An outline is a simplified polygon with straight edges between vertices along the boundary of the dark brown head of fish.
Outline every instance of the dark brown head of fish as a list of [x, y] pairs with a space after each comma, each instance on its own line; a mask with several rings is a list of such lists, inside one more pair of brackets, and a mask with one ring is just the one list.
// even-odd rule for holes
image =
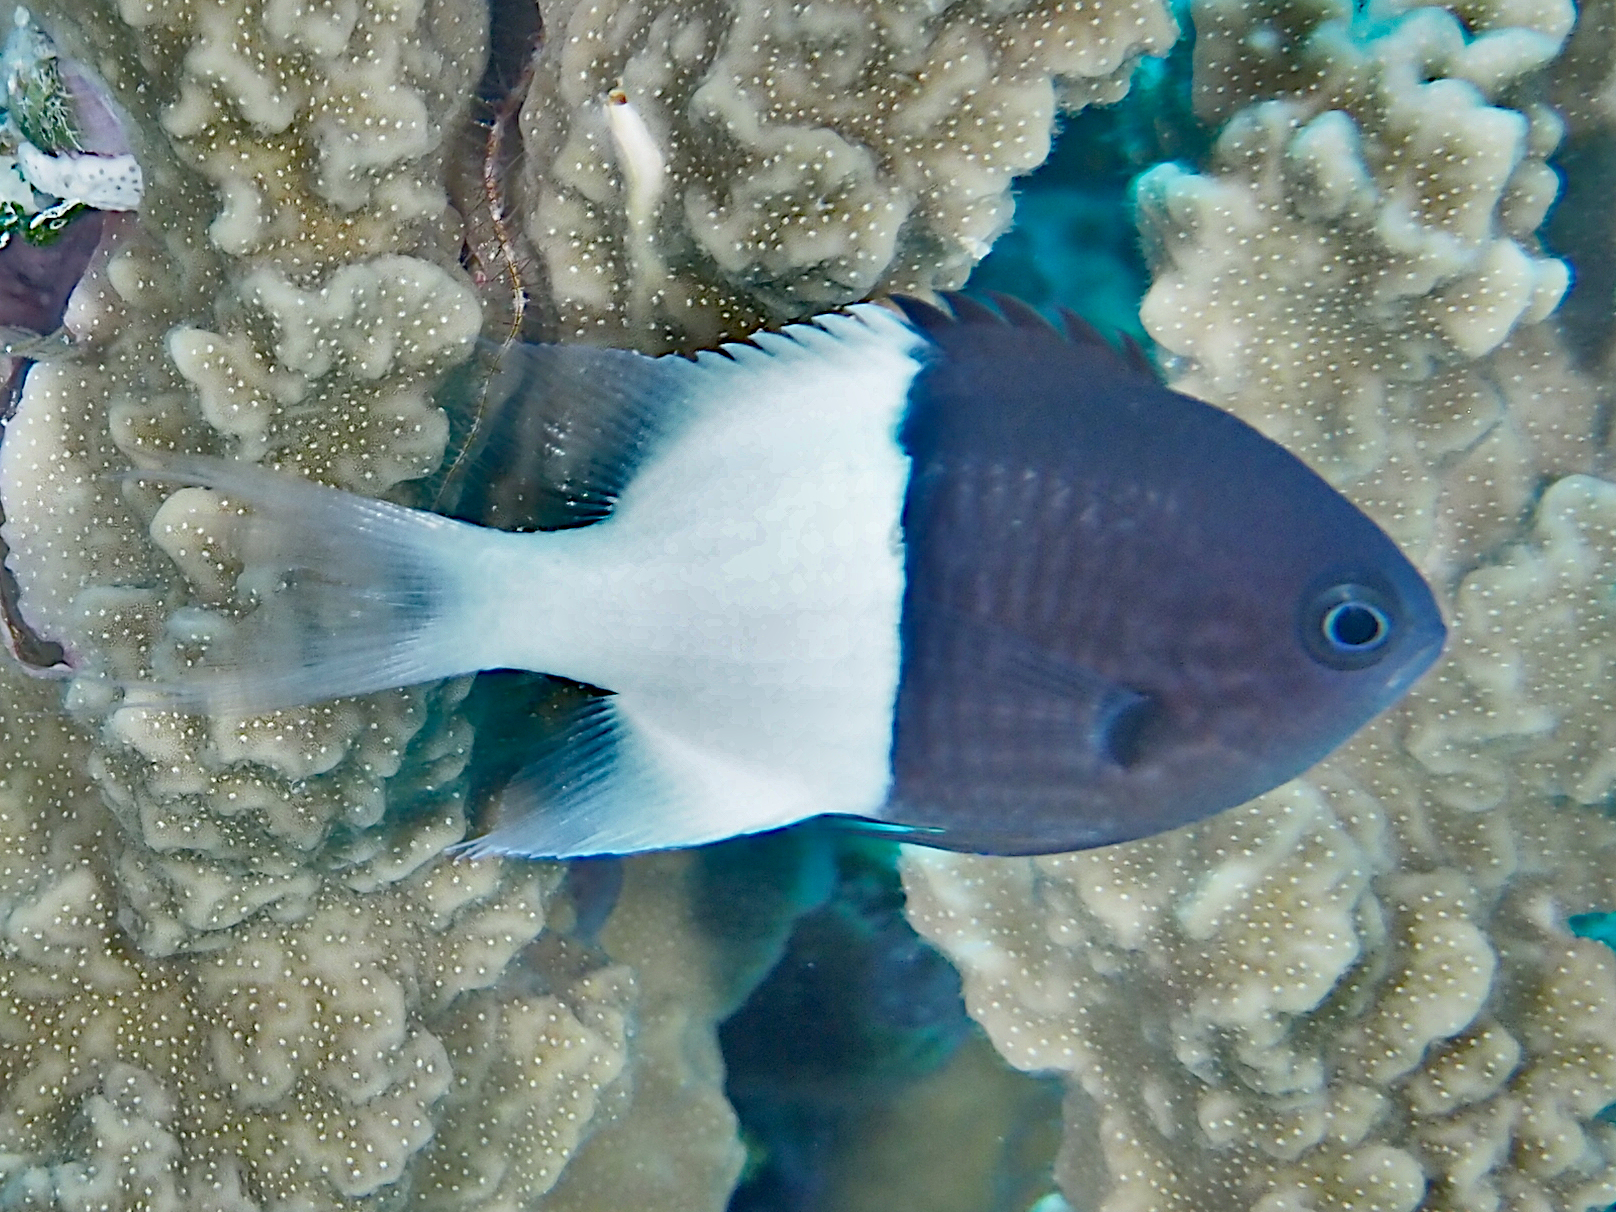
[[903, 443], [914, 461], [903, 517], [907, 582], [902, 616], [903, 656], [893, 739], [893, 793], [882, 819], [926, 844], [992, 853], [1058, 852], [1106, 844], [1167, 830], [1243, 802], [1305, 771], [1397, 700], [1438, 655], [1445, 635], [1439, 611], [1422, 577], [1374, 523], [1296, 458], [1230, 414], [1160, 386], [1140, 358], [1124, 359], [1078, 321], [1060, 334], [1025, 309], [1003, 301], [1004, 316], [956, 298], [954, 316], [911, 302], [904, 309], [932, 343], [931, 359], [912, 387]]

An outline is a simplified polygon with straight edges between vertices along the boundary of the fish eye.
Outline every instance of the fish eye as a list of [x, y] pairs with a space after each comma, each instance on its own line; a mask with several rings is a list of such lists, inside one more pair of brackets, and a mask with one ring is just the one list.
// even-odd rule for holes
[[1343, 670], [1362, 669], [1377, 662], [1385, 652], [1394, 630], [1394, 613], [1389, 595], [1358, 582], [1348, 581], [1334, 584], [1306, 598], [1300, 623], [1304, 645], [1315, 659], [1332, 668]]
[[1359, 601], [1340, 602], [1328, 610], [1321, 623], [1325, 638], [1332, 646], [1347, 651], [1361, 652], [1382, 645], [1389, 633], [1390, 623], [1381, 610], [1372, 604]]

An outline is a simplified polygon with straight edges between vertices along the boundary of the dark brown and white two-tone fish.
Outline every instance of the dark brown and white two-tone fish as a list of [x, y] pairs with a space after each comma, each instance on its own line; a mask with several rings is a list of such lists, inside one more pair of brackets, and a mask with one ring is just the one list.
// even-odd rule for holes
[[958, 299], [953, 314], [905, 300], [898, 312], [867, 304], [688, 359], [562, 346], [516, 346], [501, 379], [585, 419], [572, 502], [591, 524], [545, 533], [507, 533], [324, 488], [273, 471], [218, 460], [180, 459], [154, 474], [215, 489], [248, 506], [288, 572], [229, 650], [215, 653], [158, 701], [191, 708], [242, 710], [306, 703], [479, 670], [514, 668], [554, 674], [609, 691], [579, 710], [563, 738], [510, 785], [500, 827], [470, 844], [472, 852], [571, 857], [690, 845], [836, 813], [929, 845], [996, 853], [1060, 852], [1140, 837], [1234, 806], [1301, 773], [1395, 701], [1439, 654], [1445, 631], [1429, 588], [1384, 532], [1296, 458], [1229, 414], [1164, 388], [1080, 325], [1061, 333], [1009, 301], [998, 312]]

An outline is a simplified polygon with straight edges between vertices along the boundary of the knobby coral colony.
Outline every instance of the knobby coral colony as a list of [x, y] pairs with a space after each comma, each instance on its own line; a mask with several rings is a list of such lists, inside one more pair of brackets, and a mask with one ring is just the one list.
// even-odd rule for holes
[[[432, 396], [481, 331], [508, 334], [512, 268], [539, 335], [684, 349], [885, 290], [956, 286], [1009, 218], [1009, 179], [1044, 157], [1056, 108], [1120, 96], [1133, 61], [1173, 40], [1172, 18], [1150, 1], [765, 6], [704, 0], [542, 4], [545, 40], [510, 134], [522, 155], [446, 189], [499, 142], [468, 120], [489, 37], [485, 6], [465, 0], [64, 0], [24, 22], [6, 69], [42, 115], [9, 100], [24, 213], [82, 201], [87, 211], [54, 245], [9, 244], [50, 253], [38, 273], [68, 301], [26, 316], [28, 371], [0, 442], [10, 626], [24, 659], [6, 667], [0, 719], [0, 1166], [5, 1200], [41, 1207], [681, 1208], [721, 1207], [742, 1163], [712, 1035], [724, 979], [702, 940], [681, 855], [633, 863], [597, 946], [570, 934], [575, 898], [553, 865], [449, 859], [467, 829], [467, 761], [474, 739], [458, 682], [246, 718], [119, 708], [113, 686], [180, 663], [252, 606], [226, 542], [235, 508], [198, 489], [164, 495], [120, 476], [173, 451], [224, 452], [360, 491], [407, 496], [443, 459], [450, 427]], [[87, 221], [102, 223], [84, 272], [56, 254]], [[101, 186], [140, 191], [135, 216], [105, 216]]]

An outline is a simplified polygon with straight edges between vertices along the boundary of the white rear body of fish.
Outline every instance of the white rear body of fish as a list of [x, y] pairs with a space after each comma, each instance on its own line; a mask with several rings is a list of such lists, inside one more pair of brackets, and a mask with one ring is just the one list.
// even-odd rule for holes
[[472, 851], [565, 856], [686, 845], [780, 826], [821, 813], [869, 814], [887, 795], [904, 576], [900, 518], [910, 466], [897, 435], [923, 340], [886, 308], [867, 306], [689, 360], [660, 359], [670, 382], [659, 434], [604, 521], [557, 532], [509, 533], [335, 492], [258, 469], [214, 460], [180, 460], [161, 474], [201, 483], [255, 507], [267, 532], [254, 546], [285, 567], [324, 570], [327, 604], [313, 621], [263, 622], [250, 653], [223, 654], [182, 686], [159, 688], [158, 697], [208, 711], [252, 711], [480, 670], [510, 668], [552, 673], [613, 692], [597, 706], [601, 758], [588, 762], [588, 741], [574, 744], [569, 768], [544, 772], [565, 794], [520, 778], [506, 798], [544, 797], [543, 811], [504, 810], [502, 826], [471, 845]]

